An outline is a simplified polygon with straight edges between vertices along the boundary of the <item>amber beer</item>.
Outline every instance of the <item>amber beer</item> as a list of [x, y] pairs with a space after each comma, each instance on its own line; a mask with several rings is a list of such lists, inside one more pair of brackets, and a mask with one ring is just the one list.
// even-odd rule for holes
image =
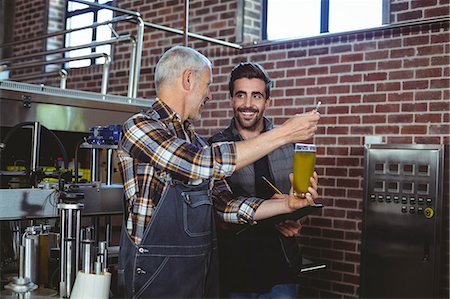
[[310, 177], [312, 177], [314, 172], [316, 156], [316, 147], [314, 144], [310, 144], [296, 143], [293, 163], [294, 183], [294, 191], [300, 196], [304, 197], [304, 193], [308, 192], [308, 188], [310, 185]]

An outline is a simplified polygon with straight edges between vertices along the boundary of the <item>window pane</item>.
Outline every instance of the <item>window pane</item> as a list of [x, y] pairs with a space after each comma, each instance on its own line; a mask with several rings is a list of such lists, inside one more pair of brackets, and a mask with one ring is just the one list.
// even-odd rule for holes
[[111, 45], [104, 45], [96, 47], [96, 53], [103, 53], [108, 54], [110, 53]]
[[361, 29], [382, 26], [382, 0], [330, 0], [330, 5], [329, 32], [340, 32]]
[[84, 14], [78, 15], [77, 15], [67, 19], [67, 29], [73, 29], [78, 28], [89, 25], [93, 23], [93, 16], [94, 16], [92, 12]]
[[268, 0], [268, 6], [267, 10], [268, 14], [267, 19], [267, 38], [271, 40], [287, 38], [302, 37], [312, 36], [320, 34], [320, 10], [321, 0]]
[[73, 2], [69, 1], [68, 4], [68, 12], [70, 12], [80, 9], [88, 8], [89, 6], [87, 5], [75, 2]]
[[111, 39], [111, 31], [110, 27], [106, 25], [102, 25], [97, 27], [97, 35], [96, 40], [98, 41], [102, 41], [106, 40]]
[[[110, 39], [112, 35], [111, 30], [111, 28], [107, 25], [97, 26], [97, 35], [96, 39], [97, 41], [101, 41]], [[98, 22], [103, 22], [109, 20], [111, 20], [113, 16], [112, 11], [106, 10], [102, 10], [98, 11]]]
[[110, 20], [113, 18], [113, 11], [105, 9], [103, 9], [98, 11], [98, 22], [101, 22], [105, 21]]
[[[67, 57], [77, 57], [87, 55], [89, 55], [91, 52], [90, 48], [83, 48], [85, 49], [80, 49], [71, 51], [67, 53]], [[90, 64], [90, 59], [85, 59], [83, 60], [76, 60], [68, 62], [67, 64], [69, 68], [82, 67], [91, 65]]]
[[87, 28], [89, 29], [85, 29], [72, 32], [71, 33], [67, 35], [66, 42], [66, 46], [74, 46], [91, 43], [92, 41], [92, 28]]

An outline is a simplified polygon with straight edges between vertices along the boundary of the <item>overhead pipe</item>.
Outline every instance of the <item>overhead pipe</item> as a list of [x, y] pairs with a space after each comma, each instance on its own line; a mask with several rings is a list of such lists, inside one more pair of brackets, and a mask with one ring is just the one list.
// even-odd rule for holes
[[184, 45], [187, 46], [188, 46], [188, 33], [189, 15], [189, 0], [185, 0], [184, 3], [184, 20], [183, 33], [183, 37]]
[[[233, 43], [201, 35], [189, 32], [187, 32], [188, 37], [191, 37], [196, 39], [205, 41], [236, 49], [241, 49], [244, 48], [240, 45]], [[180, 35], [184, 35], [184, 31], [179, 29], [175, 29], [170, 27], [165, 26], [156, 24], [149, 22], [144, 22], [144, 25], [151, 28], [160, 30]]]

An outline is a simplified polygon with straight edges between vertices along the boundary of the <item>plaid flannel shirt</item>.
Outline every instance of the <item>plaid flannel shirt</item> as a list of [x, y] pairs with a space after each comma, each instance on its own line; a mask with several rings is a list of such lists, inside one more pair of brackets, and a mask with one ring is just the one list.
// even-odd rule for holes
[[234, 142], [221, 142], [209, 146], [207, 142], [194, 131], [193, 127], [189, 121], [182, 123], [179, 116], [160, 100], [150, 101], [151, 107], [148, 111], [136, 114], [123, 124], [121, 141], [118, 152], [118, 163], [124, 186], [125, 195], [128, 205], [126, 226], [131, 238], [137, 245], [141, 242], [146, 227], [150, 220], [154, 209], [172, 179], [194, 184], [197, 181], [214, 179], [214, 184], [210, 184], [213, 201], [218, 214], [224, 221], [234, 223], [253, 223], [253, 216], [257, 207], [261, 204], [262, 200], [255, 198], [237, 197], [233, 195], [229, 186], [224, 178], [231, 175], [234, 171], [236, 166], [236, 151]]

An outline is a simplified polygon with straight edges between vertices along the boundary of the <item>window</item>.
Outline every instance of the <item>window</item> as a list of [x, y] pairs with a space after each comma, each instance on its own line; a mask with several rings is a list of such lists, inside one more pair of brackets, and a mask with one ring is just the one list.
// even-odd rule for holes
[[323, 33], [335, 33], [368, 28], [378, 27], [387, 22], [389, 15], [388, 6], [390, 0], [264, 0], [264, 10], [263, 17], [265, 25], [265, 30], [263, 30], [263, 39], [270, 40], [286, 39], [307, 37], [319, 35]]
[[[66, 15], [66, 29], [73, 29], [87, 26], [94, 23], [107, 21], [113, 19], [113, 12], [109, 10], [87, 5], [72, 1], [68, 1]], [[94, 28], [90, 28], [79, 30], [66, 34], [65, 45], [66, 47], [70, 47], [82, 45], [97, 41], [103, 41], [111, 39], [112, 31], [110, 25], [102, 25]], [[66, 57], [78, 57], [94, 53], [102, 53], [111, 54], [111, 45], [102, 45], [99, 46], [74, 50], [66, 53]], [[104, 58], [98, 58], [94, 59], [88, 59], [71, 61], [67, 63], [67, 67], [71, 68], [78, 67], [83, 67], [98, 63], [99, 64], [104, 62]], [[90, 2], [108, 5], [112, 5], [112, 0], [87, 0]]]

